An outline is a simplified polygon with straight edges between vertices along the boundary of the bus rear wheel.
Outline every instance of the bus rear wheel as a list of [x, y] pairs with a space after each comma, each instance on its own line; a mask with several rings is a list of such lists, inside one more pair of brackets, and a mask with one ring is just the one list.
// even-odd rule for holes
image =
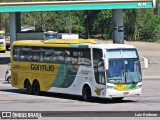
[[34, 81], [32, 87], [34, 96], [35, 95], [40, 95], [40, 86], [38, 81]]
[[87, 85], [86, 84], [83, 88], [82, 92], [82, 96], [85, 101], [91, 101], [92, 99], [91, 94], [91, 90], [89, 86]]
[[32, 94], [32, 86], [29, 81], [30, 80], [26, 80], [24, 84], [24, 88], [26, 89], [27, 94]]

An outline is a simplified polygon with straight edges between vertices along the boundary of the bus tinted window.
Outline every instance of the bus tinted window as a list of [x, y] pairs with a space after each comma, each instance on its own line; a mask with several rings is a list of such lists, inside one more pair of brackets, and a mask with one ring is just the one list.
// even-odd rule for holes
[[[21, 47], [20, 54], [20, 61], [31, 61], [31, 56], [30, 51], [31, 51], [30, 47]], [[17, 54], [17, 53], [16, 52], [16, 54]]]
[[70, 64], [78, 64], [79, 50], [75, 49], [66, 49], [65, 52], [65, 63]]
[[78, 64], [83, 65], [91, 65], [91, 60], [90, 49], [81, 49], [79, 55], [80, 55], [78, 59]]
[[29, 60], [39, 62], [41, 57], [41, 48], [39, 47], [31, 47], [31, 54], [29, 55], [31, 59]]
[[20, 54], [21, 48], [17, 46], [16, 45], [13, 49], [13, 60], [18, 61], [20, 60]]
[[53, 52], [52, 48], [42, 48], [41, 52], [41, 56], [40, 54], [41, 58], [40, 61], [43, 62], [49, 62], [49, 63], [54, 61], [52, 60], [54, 59], [52, 59], [54, 55]]
[[61, 64], [59, 63], [64, 64], [65, 63], [64, 58], [64, 50], [62, 49], [54, 49], [53, 52], [53, 63], [58, 63]]
[[24, 47], [14, 46], [13, 51], [13, 60], [18, 61], [22, 61], [39, 62], [51, 63], [60, 64], [69, 64], [86, 65], [91, 65], [91, 60], [90, 49], [80, 49], [64, 48], [58, 49], [60, 48], [55, 48], [49, 47], [51, 48], [43, 47]]
[[5, 39], [5, 36], [4, 35], [0, 35], [0, 39]]

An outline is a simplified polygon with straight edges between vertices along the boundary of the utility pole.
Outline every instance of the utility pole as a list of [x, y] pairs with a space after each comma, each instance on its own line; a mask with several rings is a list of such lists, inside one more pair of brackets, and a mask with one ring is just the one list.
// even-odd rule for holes
[[120, 9], [116, 10], [112, 10], [112, 14], [113, 24], [113, 43], [125, 44], [124, 43], [124, 33], [123, 18], [123, 9]]

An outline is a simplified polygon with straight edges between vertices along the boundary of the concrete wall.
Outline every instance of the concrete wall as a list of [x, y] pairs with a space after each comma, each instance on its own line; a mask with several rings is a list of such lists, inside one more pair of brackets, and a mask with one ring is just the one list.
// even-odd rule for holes
[[28, 33], [24, 32], [26, 33], [17, 33], [17, 40], [44, 40], [44, 32], [37, 32], [35, 33], [31, 32], [33, 33], [29, 33], [27, 32]]

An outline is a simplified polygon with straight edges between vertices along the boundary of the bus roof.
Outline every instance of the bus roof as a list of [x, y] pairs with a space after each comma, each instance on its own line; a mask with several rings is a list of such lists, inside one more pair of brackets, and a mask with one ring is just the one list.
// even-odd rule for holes
[[90, 43], [90, 44], [97, 43], [96, 40], [92, 39], [68, 39], [70, 40], [66, 39], [59, 39], [55, 40], [48, 40], [44, 41], [44, 43], [51, 44], [77, 44]]
[[0, 34], [4, 34], [5, 32], [4, 31], [0, 31]]
[[13, 45], [20, 46], [35, 46], [39, 47], [37, 46], [52, 47], [61, 47], [76, 48], [92, 48], [107, 49], [111, 49], [126, 48], [135, 48], [135, 47], [131, 45], [121, 44], [108, 44], [102, 43], [104, 44], [99, 44], [93, 39], [77, 39], [79, 40], [75, 39], [71, 40], [65, 39], [61, 40], [63, 39], [57, 39], [53, 40], [21, 40], [15, 41], [14, 40]]
[[66, 39], [61, 40], [63, 39], [55, 39], [53, 40], [21, 40], [15, 41], [14, 40], [13, 45], [20, 46], [37, 46], [52, 47], [61, 47], [76, 48], [86, 48], [90, 47], [87, 45], [92, 44], [98, 43], [93, 39], [71, 39], [73, 40], [69, 39], [70, 40]]
[[128, 48], [136, 48], [134, 46], [125, 44], [92, 44], [88, 46], [92, 48], [106, 49], [115, 49]]

